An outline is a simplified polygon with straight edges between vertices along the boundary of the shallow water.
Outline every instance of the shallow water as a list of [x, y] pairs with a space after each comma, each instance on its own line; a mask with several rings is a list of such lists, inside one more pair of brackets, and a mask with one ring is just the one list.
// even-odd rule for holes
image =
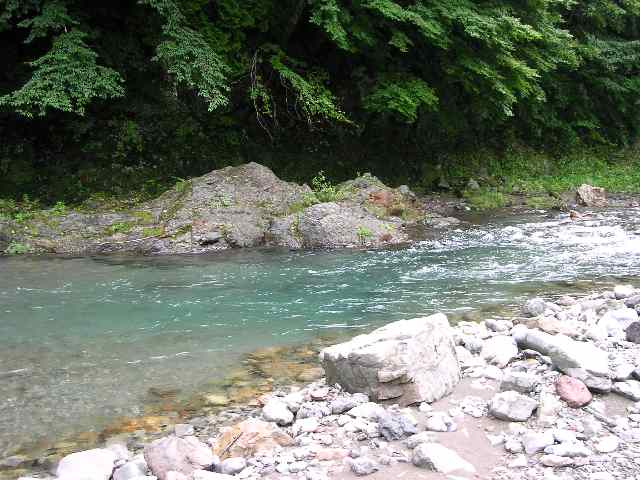
[[247, 353], [266, 346], [306, 343], [324, 333], [349, 335], [396, 320], [445, 310], [457, 319], [465, 312], [479, 312], [480, 319], [500, 314], [502, 305], [516, 305], [533, 293], [558, 294], [640, 277], [640, 224], [638, 208], [596, 214], [578, 223], [544, 214], [495, 218], [404, 249], [383, 251], [291, 252], [265, 250], [239, 251], [210, 256], [149, 258], [113, 257], [68, 259], [54, 258], [0, 258], [0, 458], [23, 444], [39, 439], [54, 439], [68, 432], [99, 428], [115, 417], [142, 415], [151, 389], [180, 389], [185, 395], [225, 376]]

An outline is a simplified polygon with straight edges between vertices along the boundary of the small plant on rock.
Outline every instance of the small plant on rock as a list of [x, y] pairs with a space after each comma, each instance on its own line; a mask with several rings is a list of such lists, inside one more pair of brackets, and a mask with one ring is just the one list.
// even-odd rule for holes
[[360, 242], [364, 244], [369, 240], [372, 238], [373, 234], [370, 229], [367, 228], [362, 226], [358, 226], [357, 229], [356, 233]]

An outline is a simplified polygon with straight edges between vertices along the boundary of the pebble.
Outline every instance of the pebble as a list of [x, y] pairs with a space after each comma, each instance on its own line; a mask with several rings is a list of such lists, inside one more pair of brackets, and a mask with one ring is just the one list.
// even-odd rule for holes
[[596, 450], [601, 453], [609, 453], [613, 452], [618, 449], [619, 445], [619, 440], [615, 435], [610, 435], [599, 439], [595, 446]]
[[239, 473], [246, 468], [247, 464], [246, 460], [241, 457], [232, 457], [222, 461], [220, 467], [220, 473], [228, 475], [235, 475]]
[[351, 460], [349, 462], [351, 470], [356, 476], [364, 476], [372, 474], [378, 471], [380, 467], [378, 463], [372, 459], [366, 456], [362, 456]]
[[523, 436], [522, 441], [525, 451], [528, 455], [532, 455], [544, 451], [546, 447], [553, 445], [555, 441], [554, 436], [551, 431], [547, 430], [542, 432], [530, 432]]

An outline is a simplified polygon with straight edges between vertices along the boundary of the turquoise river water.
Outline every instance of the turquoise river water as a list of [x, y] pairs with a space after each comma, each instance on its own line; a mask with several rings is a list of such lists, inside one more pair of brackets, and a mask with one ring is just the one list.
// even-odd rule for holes
[[55, 258], [0, 257], [0, 458], [25, 442], [98, 427], [115, 417], [141, 415], [145, 396], [150, 388], [173, 388], [195, 393], [201, 384], [224, 374], [250, 352], [266, 346], [307, 342], [323, 333], [353, 334], [399, 319], [443, 311], [454, 319], [464, 312], [489, 312], [495, 305], [516, 305], [536, 293], [553, 295], [615, 282], [640, 280], [640, 209], [603, 211], [577, 223], [544, 213], [488, 219], [479, 224], [445, 232], [440, 237], [402, 249], [369, 251], [297, 252], [265, 250], [237, 251], [208, 256], [141, 258], [137, 257]]

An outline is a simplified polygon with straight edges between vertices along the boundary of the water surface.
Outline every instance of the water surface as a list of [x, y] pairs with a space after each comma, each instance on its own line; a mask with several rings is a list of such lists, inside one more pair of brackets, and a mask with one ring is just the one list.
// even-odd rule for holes
[[266, 346], [307, 342], [324, 333], [354, 334], [395, 320], [443, 311], [458, 319], [463, 312], [480, 311], [482, 318], [493, 314], [494, 305], [517, 305], [533, 293], [558, 293], [640, 277], [640, 225], [638, 209], [604, 211], [579, 222], [545, 214], [501, 218], [447, 232], [440, 237], [404, 249], [379, 251], [293, 252], [266, 250], [238, 251], [210, 256], [149, 258], [111, 257], [66, 259], [13, 257], [0, 259], [0, 458], [22, 444], [39, 438], [52, 439], [68, 432], [99, 428], [115, 417], [141, 415], [150, 388], [180, 389], [185, 393], [197, 391], [201, 386], [225, 375], [247, 353]]

